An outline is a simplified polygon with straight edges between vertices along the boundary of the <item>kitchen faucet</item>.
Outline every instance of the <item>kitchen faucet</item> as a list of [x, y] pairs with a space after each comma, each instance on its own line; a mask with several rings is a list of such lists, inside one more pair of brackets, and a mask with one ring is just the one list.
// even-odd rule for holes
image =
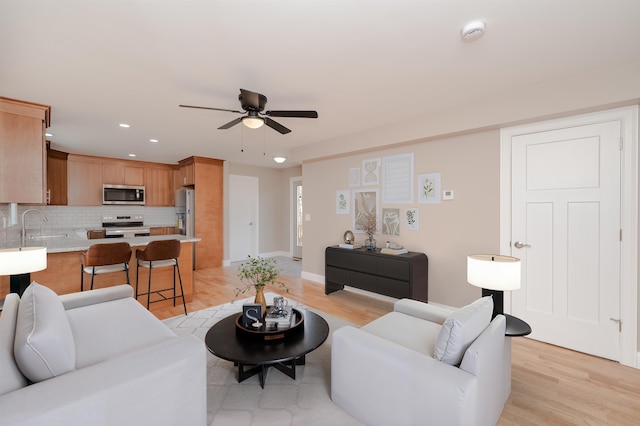
[[28, 209], [23, 212], [22, 217], [22, 224], [21, 235], [23, 243], [26, 241], [25, 217], [27, 213], [32, 212], [38, 212], [41, 216], [43, 222], [48, 222], [48, 220], [42, 211], [35, 209], [31, 208], [33, 209]]

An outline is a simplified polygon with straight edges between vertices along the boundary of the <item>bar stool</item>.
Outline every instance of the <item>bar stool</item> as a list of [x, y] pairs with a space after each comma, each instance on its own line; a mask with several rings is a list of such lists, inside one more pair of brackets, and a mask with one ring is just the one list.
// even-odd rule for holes
[[[136, 250], [136, 257], [137, 261], [136, 268], [136, 299], [140, 296], [147, 295], [147, 310], [151, 303], [167, 300], [172, 298], [174, 306], [176, 306], [176, 298], [182, 298], [185, 315], [187, 314], [186, 304], [184, 294], [178, 261], [182, 244], [177, 240], [157, 240], [149, 243], [143, 250], [139, 249]], [[171, 288], [151, 291], [151, 279], [152, 269], [173, 266], [173, 297], [166, 297], [162, 292], [171, 290]], [[148, 289], [147, 293], [138, 293], [138, 287], [139, 267], [149, 268], [148, 283]], [[181, 295], [177, 295], [175, 275], [177, 269], [181, 292]], [[150, 301], [152, 293], [156, 293], [162, 297], [162, 300]]]
[[84, 291], [84, 273], [91, 274], [91, 289], [93, 289], [95, 275], [125, 271], [127, 282], [130, 286], [129, 269], [129, 263], [132, 253], [129, 243], [125, 242], [118, 243], [108, 243], [91, 245], [87, 251], [81, 253], [80, 257], [81, 265], [81, 286], [80, 291]]

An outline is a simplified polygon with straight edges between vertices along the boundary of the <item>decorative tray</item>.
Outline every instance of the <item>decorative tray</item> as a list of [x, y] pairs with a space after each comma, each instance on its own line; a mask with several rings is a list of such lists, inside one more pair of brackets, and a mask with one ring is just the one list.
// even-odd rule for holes
[[294, 308], [292, 310], [293, 320], [293, 326], [286, 328], [268, 328], [264, 322], [262, 326], [258, 327], [245, 326], [242, 322], [242, 313], [239, 314], [236, 319], [236, 334], [242, 336], [264, 341], [280, 340], [297, 333], [303, 331], [304, 315], [298, 310]]

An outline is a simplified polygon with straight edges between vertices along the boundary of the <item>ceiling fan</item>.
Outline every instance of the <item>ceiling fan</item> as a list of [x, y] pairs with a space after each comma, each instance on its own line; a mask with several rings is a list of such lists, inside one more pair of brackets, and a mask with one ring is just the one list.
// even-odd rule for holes
[[278, 110], [262, 112], [267, 102], [266, 96], [258, 93], [243, 89], [240, 89], [240, 94], [238, 98], [244, 111], [233, 110], [220, 108], [186, 105], [179, 105], [180, 107], [213, 110], [230, 112], [247, 115], [235, 119], [219, 127], [218, 129], [228, 129], [242, 122], [245, 126], [256, 129], [260, 127], [264, 124], [282, 134], [286, 134], [292, 131], [269, 117], [283, 117], [318, 118], [318, 114], [316, 111], [290, 110]]

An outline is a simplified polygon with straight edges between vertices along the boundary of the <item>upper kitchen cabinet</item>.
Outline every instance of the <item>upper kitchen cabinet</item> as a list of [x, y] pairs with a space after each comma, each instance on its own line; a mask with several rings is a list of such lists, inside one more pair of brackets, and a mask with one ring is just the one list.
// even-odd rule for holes
[[50, 117], [51, 107], [44, 105], [0, 97], [0, 203], [7, 203], [46, 204], [46, 173], [47, 161], [45, 145], [45, 130], [50, 124]]
[[175, 167], [168, 165], [163, 165], [159, 164], [156, 166], [148, 166], [144, 168], [144, 182], [146, 193], [146, 206], [173, 206], [175, 197], [174, 184], [174, 171]]
[[102, 205], [102, 162], [98, 157], [94, 157], [71, 154], [69, 154], [67, 164], [68, 188], [68, 205], [73, 206], [95, 206]]
[[102, 168], [102, 179], [104, 184], [131, 185], [139, 186], [144, 185], [144, 167], [139, 167], [131, 166], [115, 163], [103, 163]]
[[53, 205], [67, 205], [68, 201], [68, 191], [67, 182], [68, 178], [67, 169], [67, 165], [68, 153], [50, 149], [47, 149], [47, 184], [48, 188], [47, 192], [48, 200], [48, 204]]

